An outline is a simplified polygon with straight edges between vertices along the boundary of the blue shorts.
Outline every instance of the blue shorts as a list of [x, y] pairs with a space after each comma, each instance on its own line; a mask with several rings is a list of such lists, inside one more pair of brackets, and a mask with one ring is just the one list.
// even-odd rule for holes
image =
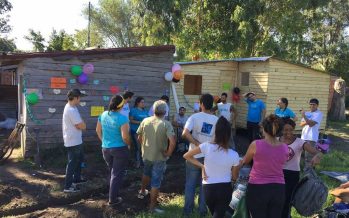
[[166, 169], [166, 162], [164, 161], [152, 161], [144, 160], [144, 164], [143, 175], [151, 178], [151, 187], [154, 188], [160, 188], [162, 179], [163, 179], [163, 174], [165, 173]]

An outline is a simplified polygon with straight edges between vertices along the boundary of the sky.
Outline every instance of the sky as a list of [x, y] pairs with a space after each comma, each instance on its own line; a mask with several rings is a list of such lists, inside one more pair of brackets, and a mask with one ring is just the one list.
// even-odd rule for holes
[[58, 31], [64, 29], [69, 34], [75, 33], [75, 30], [87, 28], [88, 23], [87, 19], [82, 14], [82, 10], [90, 1], [92, 5], [97, 5], [98, 0], [9, 0], [13, 7], [9, 14], [10, 16], [9, 23], [12, 27], [12, 31], [8, 34], [8, 38], [15, 39], [15, 43], [18, 49], [26, 51], [31, 50], [33, 46], [28, 40], [24, 39], [24, 36], [29, 34], [29, 29], [32, 29], [36, 31], [40, 31], [47, 41], [53, 29]]

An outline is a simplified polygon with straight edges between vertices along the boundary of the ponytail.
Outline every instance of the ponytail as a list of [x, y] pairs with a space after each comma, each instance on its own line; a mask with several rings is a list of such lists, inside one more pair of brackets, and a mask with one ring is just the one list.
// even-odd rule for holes
[[116, 111], [120, 110], [123, 106], [124, 105], [124, 101], [123, 97], [119, 95], [116, 95], [112, 97], [109, 104], [108, 109], [108, 114], [112, 111]]
[[264, 131], [265, 132], [269, 134], [270, 136], [275, 137], [281, 133], [283, 126], [283, 122], [281, 118], [273, 114], [271, 114], [265, 118], [262, 123]]

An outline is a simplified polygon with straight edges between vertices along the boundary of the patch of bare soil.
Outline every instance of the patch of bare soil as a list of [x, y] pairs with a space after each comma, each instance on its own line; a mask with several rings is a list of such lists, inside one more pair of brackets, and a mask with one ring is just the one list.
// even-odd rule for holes
[[[64, 161], [51, 159], [44, 164], [45, 169], [38, 169], [33, 166], [12, 160], [5, 165], [0, 166], [0, 217], [5, 216], [30, 217], [131, 217], [136, 213], [142, 211], [146, 211], [149, 203], [149, 197], [143, 200], [137, 199], [137, 193], [140, 187], [142, 171], [139, 169], [134, 169], [131, 164], [124, 179], [124, 183], [121, 195], [124, 200], [122, 204], [112, 208], [107, 205], [108, 193], [108, 170], [103, 160], [96, 158], [96, 151], [90, 151], [86, 157], [88, 166], [83, 172], [84, 176], [89, 179], [86, 184], [80, 186], [82, 192], [71, 194], [62, 193], [64, 180], [64, 164], [57, 164], [61, 166], [50, 166], [54, 161], [64, 163]], [[159, 201], [164, 202], [168, 201], [175, 196], [182, 193], [184, 189], [185, 169], [182, 154], [176, 153], [168, 162], [168, 169], [165, 175]]]

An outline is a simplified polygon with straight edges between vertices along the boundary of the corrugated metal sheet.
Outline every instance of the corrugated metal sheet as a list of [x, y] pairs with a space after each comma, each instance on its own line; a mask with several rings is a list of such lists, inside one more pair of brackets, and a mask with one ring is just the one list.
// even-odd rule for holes
[[261, 61], [261, 62], [268, 61], [271, 57], [272, 56], [268, 56], [264, 57], [257, 57], [239, 58], [233, 58], [229, 59], [213, 60], [198, 61], [184, 62], [176, 62], [181, 65], [196, 64], [210, 63], [221, 62], [228, 62], [232, 61], [239, 62], [247, 62], [252, 61], [250, 62]]

